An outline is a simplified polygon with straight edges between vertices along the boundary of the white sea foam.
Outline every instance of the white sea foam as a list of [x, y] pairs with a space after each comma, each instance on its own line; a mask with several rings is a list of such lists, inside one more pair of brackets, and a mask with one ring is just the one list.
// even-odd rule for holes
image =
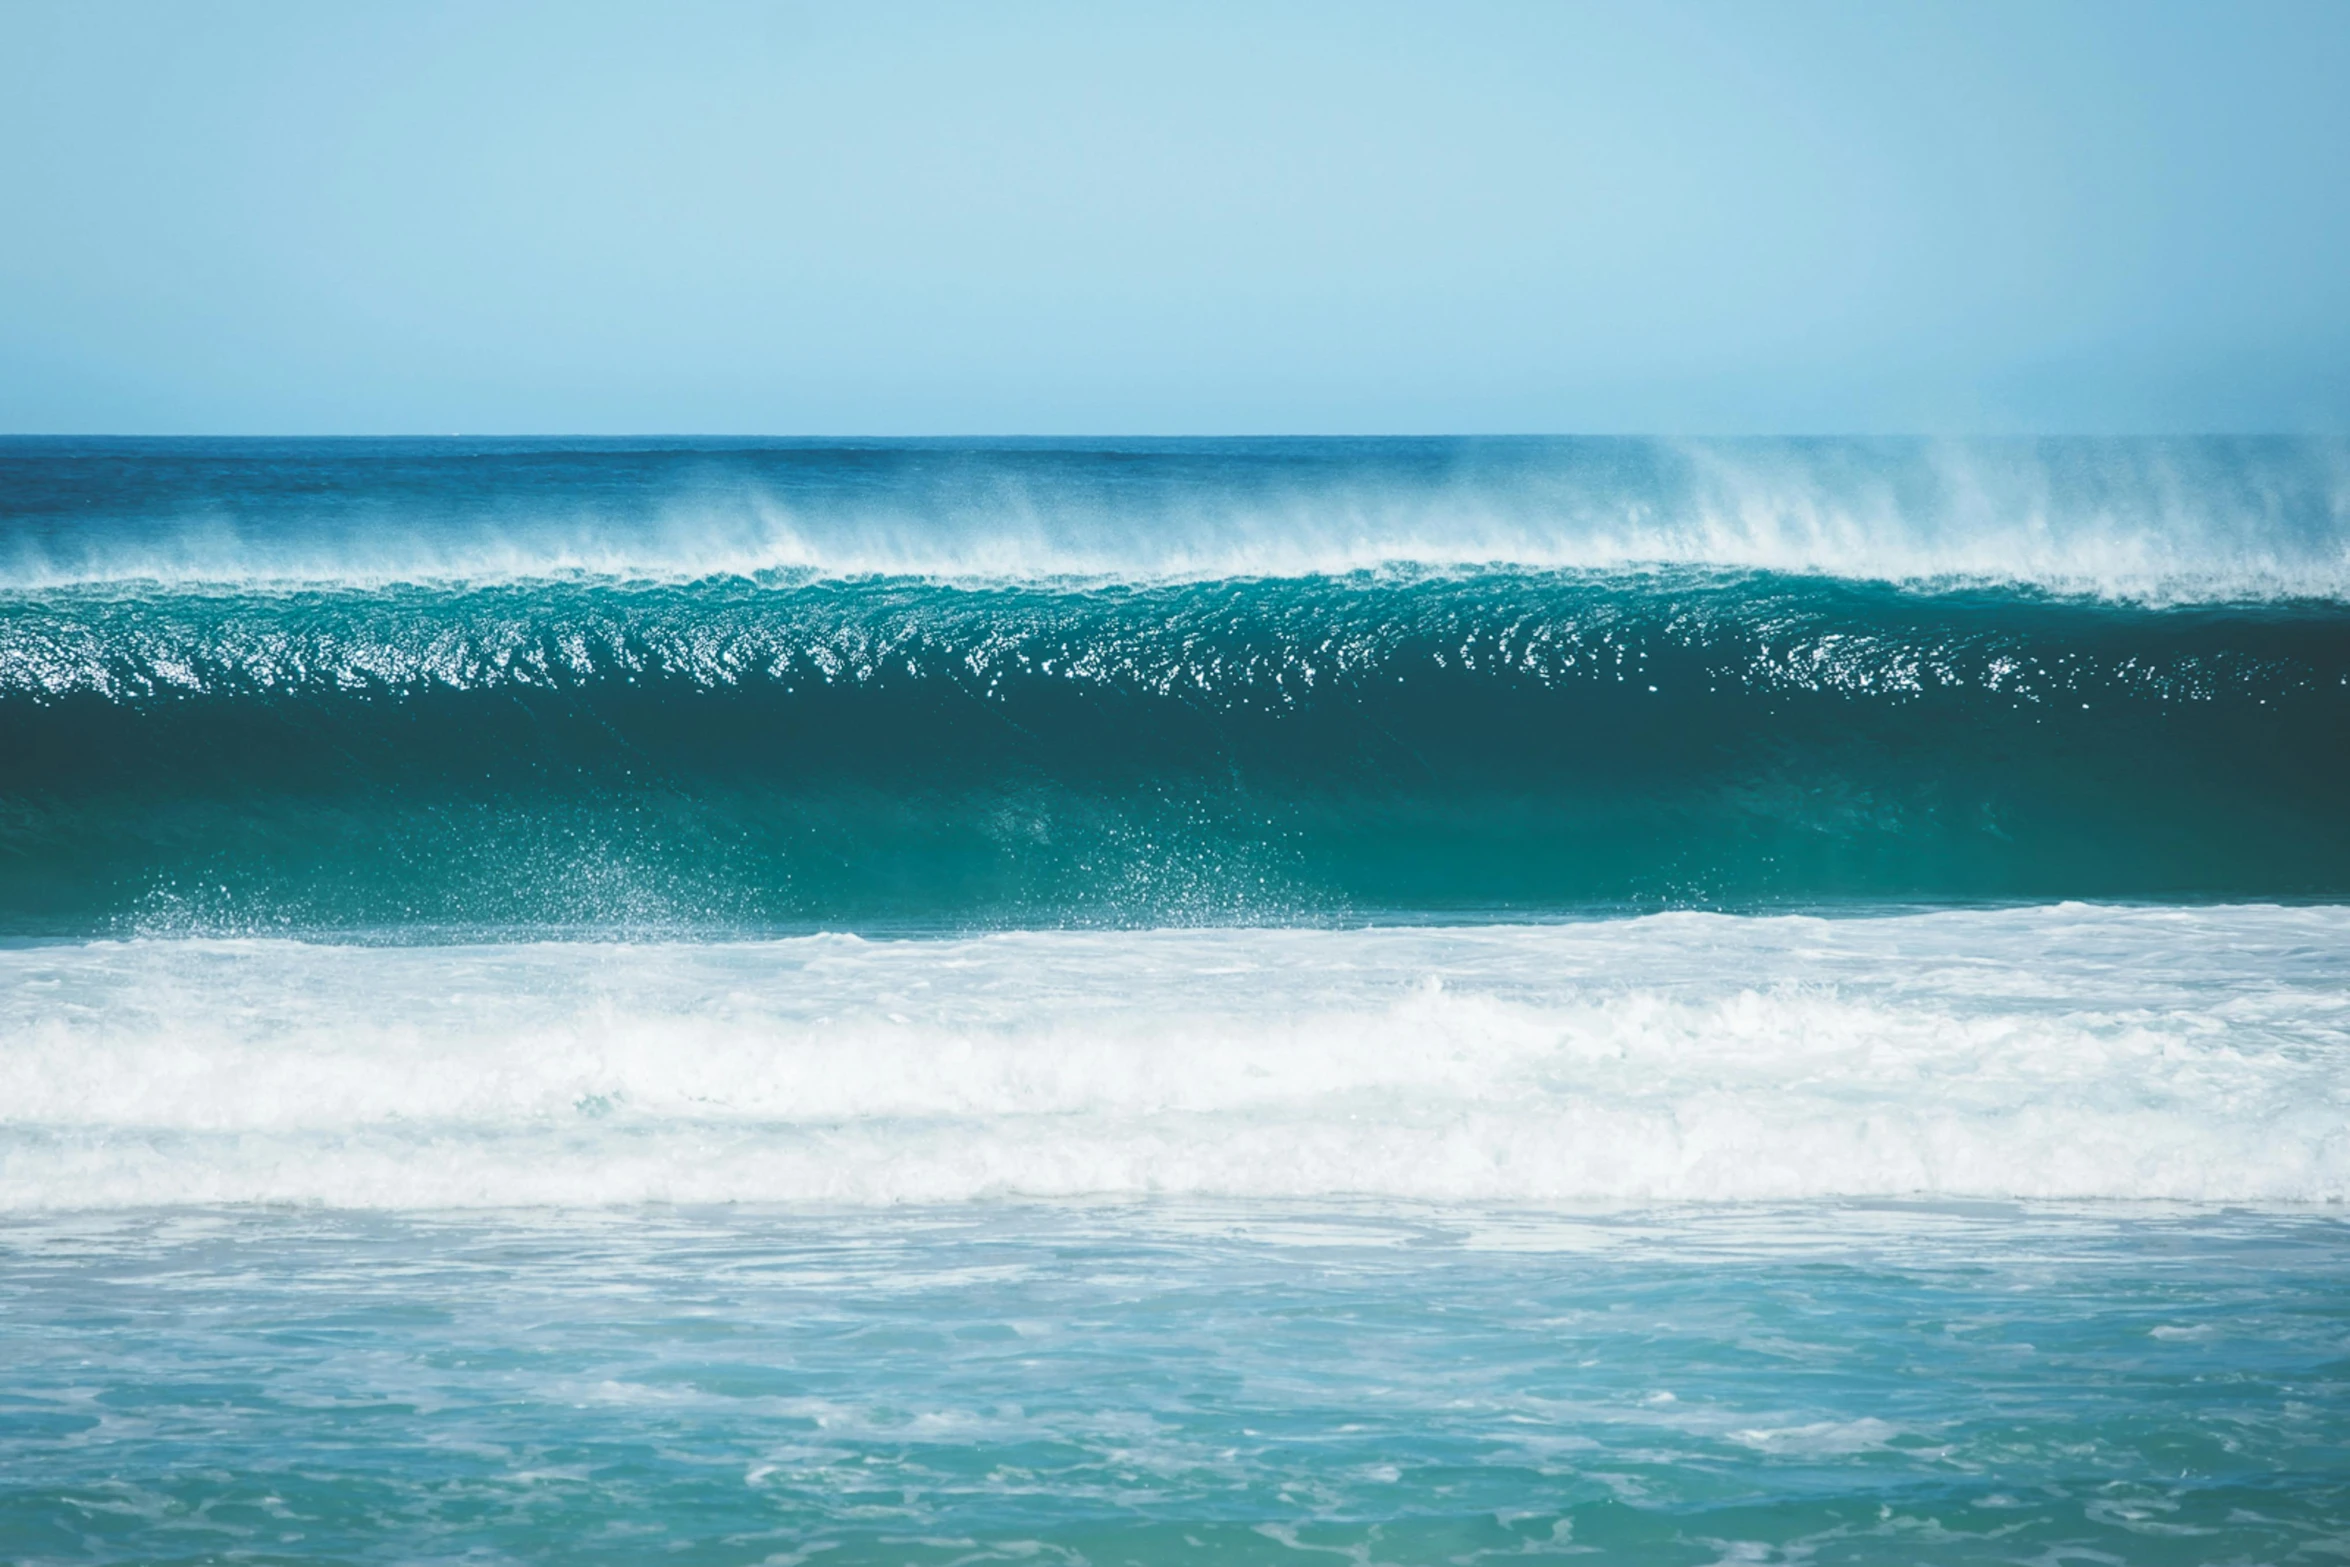
[[150, 941], [0, 950], [0, 1209], [260, 1200], [391, 1206], [765, 1200], [877, 1203], [1025, 1194], [1367, 1195], [1444, 1199], [1750, 1199], [1854, 1193], [2328, 1202], [2350, 1196], [2350, 909], [2113, 910], [2072, 907], [1847, 919], [1669, 916], [1549, 927], [1012, 934], [953, 940], [358, 948], [273, 942]]

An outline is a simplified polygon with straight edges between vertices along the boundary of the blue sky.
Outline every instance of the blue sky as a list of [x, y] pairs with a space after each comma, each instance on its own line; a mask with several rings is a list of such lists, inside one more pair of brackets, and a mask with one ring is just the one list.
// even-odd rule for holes
[[313, 4], [0, 0], [0, 429], [28, 432], [719, 432], [836, 433], [1571, 431], [1739, 432], [2350, 430], [2350, 3], [1253, 5]]

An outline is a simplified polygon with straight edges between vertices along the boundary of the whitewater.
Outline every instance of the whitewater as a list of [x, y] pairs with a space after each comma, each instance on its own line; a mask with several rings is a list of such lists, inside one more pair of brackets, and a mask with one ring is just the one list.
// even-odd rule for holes
[[760, 944], [338, 947], [279, 941], [143, 941], [2, 951], [0, 1207], [290, 1201], [360, 1208], [739, 1201], [868, 1204], [1101, 1195], [1581, 1202], [1870, 1196], [2337, 1202], [2350, 1192], [2350, 923], [2341, 909], [2119, 910], [2081, 907], [1834, 920], [1677, 914], [1531, 928], [1010, 933], [939, 941], [814, 937]]

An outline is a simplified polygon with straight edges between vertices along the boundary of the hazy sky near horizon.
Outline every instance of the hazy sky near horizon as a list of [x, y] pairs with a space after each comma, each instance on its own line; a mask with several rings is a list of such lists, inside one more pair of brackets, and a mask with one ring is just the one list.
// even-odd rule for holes
[[2350, 3], [1911, 3], [960, 5], [0, 2], [0, 429], [21, 432], [622, 432], [925, 433], [2350, 431]]

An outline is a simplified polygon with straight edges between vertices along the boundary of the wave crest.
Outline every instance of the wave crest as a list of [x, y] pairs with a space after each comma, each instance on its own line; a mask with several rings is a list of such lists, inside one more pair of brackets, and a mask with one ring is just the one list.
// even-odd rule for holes
[[1999, 442], [1550, 440], [943, 443], [311, 442], [0, 443], [0, 584], [26, 590], [108, 582], [378, 586], [571, 579], [672, 582], [783, 573], [812, 581], [891, 576], [970, 582], [1142, 583], [1321, 576], [1394, 569], [1634, 570], [1687, 567], [1927, 584], [2022, 584], [2059, 592], [2161, 602], [2350, 597], [2350, 443], [2277, 439]]

